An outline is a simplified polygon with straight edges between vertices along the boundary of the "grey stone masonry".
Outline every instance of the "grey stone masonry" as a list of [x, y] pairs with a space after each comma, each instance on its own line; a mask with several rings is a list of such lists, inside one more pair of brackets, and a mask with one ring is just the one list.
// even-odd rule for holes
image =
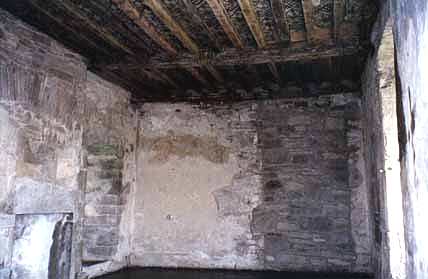
[[88, 262], [93, 262], [111, 260], [117, 251], [117, 247], [119, 243], [119, 226], [123, 207], [120, 203], [120, 197], [122, 186], [122, 178], [123, 160], [118, 147], [107, 144], [96, 144], [88, 146], [87, 179], [85, 194], [85, 205], [82, 240], [83, 242], [83, 261]]
[[[320, 270], [343, 270], [370, 271], [369, 253], [371, 247], [361, 242], [355, 243], [354, 235], [363, 235], [364, 240], [368, 239], [368, 215], [364, 204], [354, 204], [357, 197], [366, 195], [364, 190], [353, 193], [353, 189], [363, 186], [363, 164], [357, 165], [361, 157], [360, 146], [362, 140], [360, 124], [361, 115], [359, 99], [351, 95], [343, 95], [301, 100], [266, 101], [259, 104], [259, 143], [262, 154], [262, 179], [263, 195], [261, 204], [252, 211], [252, 233], [264, 236], [264, 255], [265, 267], [271, 269]], [[353, 227], [352, 221], [359, 222], [359, 227]]]

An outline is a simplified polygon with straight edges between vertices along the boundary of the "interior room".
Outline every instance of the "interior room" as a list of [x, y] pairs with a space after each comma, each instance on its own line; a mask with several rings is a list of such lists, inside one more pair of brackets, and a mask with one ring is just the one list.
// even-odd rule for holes
[[307, 278], [428, 279], [428, 227], [425, 214], [428, 202], [428, 139], [426, 134], [428, 101], [428, 4], [425, 0], [22, 0], [0, 0], [0, 279], [35, 279], [238, 278], [242, 279]]

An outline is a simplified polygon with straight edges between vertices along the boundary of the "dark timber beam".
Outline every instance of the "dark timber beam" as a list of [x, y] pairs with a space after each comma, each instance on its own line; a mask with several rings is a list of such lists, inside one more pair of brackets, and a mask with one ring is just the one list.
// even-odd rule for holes
[[189, 0], [182, 0], [188, 12], [196, 23], [204, 29], [210, 39], [215, 45], [217, 49], [221, 49], [222, 47], [219, 42], [215, 34], [215, 31], [202, 20], [197, 9], [193, 3]]
[[228, 16], [224, 7], [223, 3], [221, 1], [223, 0], [207, 0], [207, 2], [229, 39], [235, 47], [240, 49], [245, 47], [240, 36], [233, 26]]
[[[329, 42], [331, 39], [331, 32], [330, 28], [321, 27], [319, 26], [322, 22], [315, 22], [321, 20], [321, 17], [315, 18], [316, 7], [314, 3], [317, 3], [317, 5], [321, 5], [321, 1], [307, 0], [302, 0], [302, 4], [304, 16], [305, 25], [306, 29], [307, 41], [310, 43]], [[316, 12], [320, 13], [321, 11]], [[318, 27], [317, 24], [318, 23]]]
[[168, 41], [163, 35], [159, 33], [153, 25], [143, 17], [140, 13], [129, 0], [112, 0], [122, 11], [124, 13], [138, 26], [143, 29], [148, 36], [160, 46], [168, 52], [173, 55], [177, 55], [177, 51]]
[[201, 67], [184, 67], [186, 70], [190, 72], [193, 77], [194, 78], [199, 81], [199, 82], [205, 86], [209, 86], [210, 85], [209, 83], [201, 73], [199, 69]]
[[[57, 24], [63, 28], [68, 32], [73, 33], [75, 32], [73, 28], [73, 26], [69, 26], [66, 24], [60, 19], [56, 17], [49, 12], [45, 9], [41, 7], [37, 4], [33, 2], [29, 2], [30, 5], [43, 14], [52, 20]], [[98, 50], [102, 52], [106, 55], [111, 54], [106, 50], [105, 49], [100, 47], [97, 43], [92, 40], [81, 34], [76, 38], [83, 40], [84, 41], [93, 48]]]
[[214, 66], [210, 65], [207, 65], [205, 66], [206, 68], [209, 72], [215, 79], [217, 82], [224, 83], [224, 79], [220, 72], [218, 72], [216, 68]]
[[266, 41], [264, 34], [256, 14], [253, 4], [252, 0], [238, 0], [239, 5], [248, 25], [259, 48], [265, 48], [267, 44]]
[[253, 64], [283, 63], [291, 61], [306, 60], [312, 60], [349, 55], [354, 55], [360, 53], [365, 49], [361, 46], [347, 46], [341, 47], [321, 45], [317, 47], [304, 46], [299, 48], [280, 49], [261, 49], [255, 50], [251, 49], [237, 50], [229, 50], [207, 58], [202, 60], [191, 55], [187, 54], [183, 54], [175, 60], [167, 61], [160, 61], [156, 59], [152, 59], [147, 65], [135, 64], [112, 64], [106, 67], [112, 68], [123, 67], [134, 68], [138, 68], [143, 66], [147, 68], [171, 69], [183, 67], [201, 67], [206, 65], [219, 66], [227, 66]]
[[333, 29], [334, 27], [333, 34], [335, 42], [338, 42], [340, 39], [340, 31], [341, 25], [344, 19], [345, 13], [345, 5], [344, 1], [346, 0], [334, 0], [333, 15], [334, 13], [334, 24]]
[[[133, 54], [133, 51], [131, 50], [126, 46], [120, 42], [107, 30], [106, 30], [101, 26], [91, 21], [86, 17], [79, 13], [79, 12], [76, 7], [73, 7], [73, 4], [69, 5], [64, 1], [56, 1], [57, 4], [62, 6], [64, 9], [77, 18], [86, 24], [89, 28], [93, 30], [106, 40], [109, 43], [113, 46], [114, 46], [124, 51], [129, 54]], [[32, 0], [33, 4], [35, 2], [40, 2], [40, 0]]]
[[289, 28], [286, 19], [283, 5], [281, 1], [282, 0], [270, 0], [272, 11], [276, 29], [276, 34], [277, 32], [280, 45], [281, 44], [290, 42]]
[[173, 33], [182, 43], [183, 45], [193, 53], [196, 54], [199, 52], [199, 48], [193, 40], [184, 30], [173, 18], [170, 14], [165, 8], [162, 4], [160, 0], [144, 0], [144, 4], [146, 4], [161, 20]]
[[[247, 23], [256, 41], [259, 48], [266, 48], [267, 44], [262, 28], [257, 16], [252, 0], [238, 0], [238, 1]], [[278, 72], [274, 63], [272, 62], [268, 62], [269, 68], [272, 74], [275, 78], [279, 77]]]
[[159, 70], [155, 69], [142, 69], [143, 74], [147, 77], [152, 80], [156, 80], [161, 82], [171, 87], [178, 88], [180, 88], [179, 87], [176, 82], [171, 79], [168, 75], [163, 73]]
[[274, 77], [276, 81], [280, 81], [280, 75], [275, 63], [272, 62], [267, 64], [270, 71]]

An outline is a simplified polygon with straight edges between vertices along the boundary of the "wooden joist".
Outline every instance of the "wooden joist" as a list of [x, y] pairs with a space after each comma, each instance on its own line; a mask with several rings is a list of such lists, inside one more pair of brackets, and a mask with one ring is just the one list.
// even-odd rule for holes
[[159, 81], [171, 87], [178, 88], [179, 88], [179, 85], [166, 74], [162, 73], [160, 70], [154, 69], [142, 69], [143, 74], [149, 79]]
[[177, 51], [168, 41], [163, 35], [159, 33], [153, 25], [143, 17], [140, 13], [129, 0], [112, 0], [122, 11], [124, 13], [138, 26], [143, 29], [148, 36], [160, 46], [168, 52], [173, 55], [177, 55]]
[[[36, 9], [51, 20], [52, 20], [57, 24], [63, 28], [68, 32], [72, 33], [74, 32], [73, 27], [68, 25], [59, 18], [58, 18], [48, 11], [37, 4], [33, 2], [30, 2], [30, 5]], [[86, 44], [87, 44], [98, 51], [99, 51], [107, 55], [110, 54], [106, 49], [100, 47], [97, 43], [93, 41], [93, 39], [83, 35], [84, 34], [80, 34], [79, 38], [86, 42]]]
[[209, 82], [206, 79], [201, 73], [199, 69], [201, 68], [199, 67], [185, 67], [183, 68], [190, 72], [191, 75], [202, 84], [205, 86], [210, 86]]
[[192, 18], [198, 25], [202, 27], [210, 39], [215, 45], [217, 49], [221, 49], [222, 47], [219, 42], [216, 35], [214, 30], [208, 25], [205, 22], [199, 15], [199, 13], [197, 9], [193, 3], [189, 0], [182, 0], [188, 12], [188, 14], [190, 14]]
[[340, 31], [341, 26], [344, 19], [345, 13], [345, 5], [344, 1], [346, 0], [334, 0], [334, 6], [333, 10], [334, 18], [333, 34], [335, 42], [338, 42], [340, 39], [341, 32]]
[[239, 5], [249, 27], [257, 44], [259, 48], [265, 48], [267, 44], [266, 41], [264, 34], [259, 21], [253, 5], [252, 0], [238, 0]]
[[224, 83], [224, 79], [220, 72], [213, 66], [211, 65], [206, 65], [205, 67], [214, 78], [216, 81], [220, 83]]
[[[133, 51], [127, 46], [120, 42], [111, 34], [109, 30], [107, 30], [103, 27], [93, 22], [87, 17], [81, 14], [73, 4], [68, 4], [64, 1], [58, 1], [57, 3], [63, 7], [67, 11], [76, 18], [83, 22], [88, 27], [113, 46], [118, 48], [129, 54], [133, 54]], [[35, 0], [30, 1], [34, 4], [42, 2], [42, 3], [45, 1]]]
[[281, 45], [290, 41], [289, 27], [288, 26], [286, 19], [284, 8], [282, 3], [281, 0], [270, 0], [273, 16], [276, 29], [276, 32], [278, 35], [279, 42]]
[[160, 0], [144, 0], [144, 4], [148, 6], [156, 15], [173, 33], [182, 43], [182, 44], [194, 54], [199, 52], [199, 48], [197, 44], [193, 40], [177, 22], [173, 18], [167, 10], [162, 4]]
[[[255, 50], [251, 49], [239, 50], [235, 49], [226, 51], [210, 57], [205, 60], [201, 64], [201, 59], [197, 59], [192, 55], [187, 54], [181, 56], [174, 60], [167, 61], [155, 59], [153, 59], [143, 66], [150, 68], [169, 69], [184, 67], [200, 67], [205, 65], [218, 66], [227, 66], [251, 64], [283, 63], [291, 61], [305, 61], [356, 54], [364, 49], [360, 46], [350, 46], [344, 47], [328, 46], [320, 45], [322, 46], [314, 47], [306, 46], [298, 48], [292, 48], [280, 50], [278, 49], [261, 49]], [[136, 68], [141, 67], [141, 64], [135, 63], [137, 64], [112, 64], [106, 67], [112, 68], [121, 67]]]
[[274, 77], [276, 81], [280, 81], [280, 75], [275, 63], [271, 62], [267, 64], [270, 71]]
[[221, 1], [223, 0], [207, 0], [207, 2], [223, 29], [229, 39], [236, 48], [244, 48], [244, 45], [240, 36], [232, 24], [228, 16], [224, 7], [223, 3]]
[[330, 42], [331, 38], [331, 32], [330, 28], [322, 27], [318, 26], [323, 23], [320, 22], [316, 22], [316, 20], [321, 20], [314, 17], [315, 13], [316, 7], [313, 3], [317, 3], [317, 5], [321, 5], [321, 1], [306, 0], [302, 0], [302, 4], [304, 16], [305, 25], [306, 29], [307, 40], [309, 43]]

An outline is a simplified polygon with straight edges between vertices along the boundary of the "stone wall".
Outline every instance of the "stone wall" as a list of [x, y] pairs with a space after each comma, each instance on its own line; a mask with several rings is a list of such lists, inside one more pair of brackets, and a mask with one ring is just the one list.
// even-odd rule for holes
[[[47, 216], [58, 214], [68, 214], [73, 220], [57, 221], [73, 224], [72, 260], [69, 255], [67, 261], [72, 263], [70, 273], [72, 277], [80, 271], [84, 240], [83, 223], [87, 224], [85, 205], [114, 190], [118, 200], [126, 201], [126, 187], [122, 187], [122, 177], [128, 177], [127, 168], [121, 163], [128, 160], [128, 142], [135, 141], [132, 131], [133, 115], [129, 108], [129, 93], [87, 72], [83, 59], [79, 56], [69, 51], [51, 39], [19, 21], [0, 9], [0, 239], [2, 244], [0, 250], [0, 278], [15, 278], [22, 271], [11, 253], [19, 255], [19, 245], [13, 243], [26, 228], [30, 228], [35, 221], [24, 216], [34, 215]], [[112, 163], [116, 166], [110, 174], [88, 166], [87, 157], [91, 161], [93, 146], [114, 148], [121, 154], [112, 160], [108, 158], [96, 158], [101, 166]], [[117, 247], [114, 254], [110, 253], [104, 255], [103, 260], [110, 260], [119, 255], [121, 242], [126, 242], [127, 237], [116, 238], [116, 242], [108, 243]], [[121, 227], [120, 217], [126, 210], [115, 211], [118, 220], [114, 230], [118, 236], [127, 233], [127, 229]], [[65, 275], [54, 274], [56, 261], [51, 259], [50, 271], [52, 278], [70, 278]], [[52, 255], [65, 255], [53, 247], [39, 247]], [[49, 239], [56, 235], [60, 238], [62, 234], [55, 229], [52, 234], [35, 235]], [[24, 229], [17, 230], [15, 218], [29, 221], [20, 225]], [[105, 224], [97, 220], [95, 228], [100, 232]], [[105, 182], [104, 178], [114, 181], [111, 185]], [[38, 243], [45, 243], [40, 239], [33, 239]], [[58, 243], [61, 239], [55, 239], [52, 244]], [[36, 261], [33, 272], [38, 270]], [[107, 206], [103, 212], [107, 215]]]
[[238, 103], [231, 105], [201, 107], [183, 104], [146, 104], [141, 108], [135, 199], [133, 240], [131, 264], [149, 266], [260, 269], [318, 271], [351, 271], [370, 272], [371, 236], [369, 232], [369, 217], [362, 144], [361, 110], [358, 97], [347, 94], [317, 98]]
[[425, 213], [427, 211], [428, 189], [427, 185], [428, 177], [427, 171], [428, 167], [427, 136], [428, 121], [426, 115], [428, 107], [428, 96], [427, 92], [428, 84], [428, 2], [423, 0], [405, 1], [391, 0], [392, 8], [392, 14], [395, 20], [394, 37], [396, 48], [397, 65], [399, 95], [399, 113], [401, 153], [403, 196], [403, 207], [405, 211], [405, 225], [407, 278], [428, 278], [428, 241], [426, 237], [428, 230]]
[[397, 99], [394, 57], [394, 45], [389, 6], [385, 3], [373, 30], [372, 41], [375, 48], [368, 60], [363, 78], [363, 111], [366, 116], [364, 120], [364, 141], [367, 179], [369, 187], [369, 198], [371, 206], [371, 229], [374, 239], [372, 254], [372, 259], [375, 273], [377, 278], [405, 278], [405, 253], [402, 199], [402, 191], [400, 181], [400, 171], [397, 120]]

